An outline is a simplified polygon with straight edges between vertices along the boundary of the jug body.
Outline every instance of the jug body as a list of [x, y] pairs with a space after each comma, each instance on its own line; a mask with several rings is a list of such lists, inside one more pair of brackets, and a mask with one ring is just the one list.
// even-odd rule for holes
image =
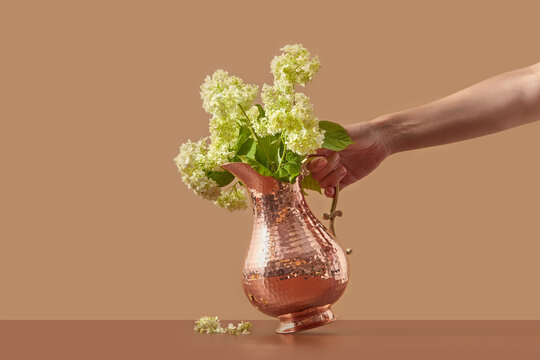
[[313, 214], [306, 203], [301, 185], [301, 177], [293, 184], [279, 182], [273, 178], [261, 176], [246, 164], [240, 163], [231, 163], [232, 167], [223, 166], [236, 175], [246, 186], [251, 198], [253, 214], [253, 227], [251, 241], [244, 265], [243, 274], [243, 288], [251, 304], [267, 315], [280, 318], [280, 325], [276, 331], [280, 333], [289, 333], [317, 327], [334, 321], [335, 317], [330, 306], [338, 300], [347, 286], [349, 275], [347, 256], [340, 245], [327, 229]]

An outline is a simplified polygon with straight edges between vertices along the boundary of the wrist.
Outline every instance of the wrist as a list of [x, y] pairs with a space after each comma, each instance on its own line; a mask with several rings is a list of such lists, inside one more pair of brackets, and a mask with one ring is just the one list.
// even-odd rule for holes
[[404, 128], [401, 124], [401, 117], [397, 112], [380, 116], [376, 119], [369, 121], [379, 136], [381, 140], [387, 149], [389, 155], [406, 150], [404, 147], [402, 139], [403, 139]]

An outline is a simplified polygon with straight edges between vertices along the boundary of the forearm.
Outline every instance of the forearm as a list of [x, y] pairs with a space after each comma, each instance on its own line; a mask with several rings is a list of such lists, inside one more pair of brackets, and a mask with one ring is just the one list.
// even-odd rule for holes
[[392, 153], [454, 142], [490, 134], [534, 121], [540, 120], [540, 63], [532, 66], [506, 73], [493, 77], [446, 97], [428, 104], [396, 113], [383, 116], [373, 121], [373, 125], [380, 130]]

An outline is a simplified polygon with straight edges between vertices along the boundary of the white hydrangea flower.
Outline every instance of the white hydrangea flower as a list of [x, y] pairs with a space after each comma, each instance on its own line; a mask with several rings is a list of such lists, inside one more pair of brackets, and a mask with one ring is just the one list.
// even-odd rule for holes
[[212, 200], [216, 200], [220, 194], [222, 192], [214, 180], [208, 178], [204, 170], [206, 162], [207, 144], [206, 145], [207, 138], [203, 138], [197, 142], [193, 142], [190, 140], [180, 146], [180, 150], [178, 156], [174, 158], [174, 160], [181, 175], [184, 183], [198, 195], [206, 199]]
[[295, 126], [291, 131], [286, 132], [285, 142], [290, 149], [295, 152], [302, 155], [307, 155], [313, 153], [317, 149], [321, 147], [324, 141], [324, 130], [319, 129], [319, 121], [313, 114], [313, 107], [308, 96], [302, 93], [295, 93], [294, 98], [294, 104], [291, 110], [290, 114]]
[[226, 329], [227, 333], [229, 334], [236, 335], [241, 334], [245, 335], [250, 333], [251, 323], [242, 321], [235, 326], [234, 324], [230, 323], [229, 323], [227, 328]]
[[220, 196], [216, 199], [215, 203], [220, 207], [224, 208], [230, 211], [237, 210], [243, 210], [247, 208], [247, 200], [245, 192], [243, 188], [238, 189], [234, 187], [227, 191], [223, 191]]
[[307, 155], [312, 153], [321, 146], [324, 140], [324, 131], [320, 129], [318, 125], [319, 121], [313, 114], [313, 107], [308, 96], [302, 93], [295, 93], [291, 94], [283, 93], [265, 84], [262, 91], [262, 98], [265, 105], [266, 115], [264, 122], [256, 125], [255, 128], [259, 135], [272, 134], [284, 132], [285, 138], [285, 142], [289, 149], [301, 155]]
[[251, 329], [252, 325], [250, 322], [246, 321], [247, 322], [242, 321], [237, 325], [236, 330], [238, 333], [245, 334], [249, 334]]
[[262, 89], [261, 96], [267, 113], [281, 109], [289, 110], [293, 106], [294, 100], [294, 91], [286, 92], [281, 90], [275, 86], [271, 86], [264, 84]]
[[304, 86], [307, 82], [312, 80], [313, 77], [320, 67], [319, 61], [317, 57], [312, 58], [309, 52], [300, 44], [293, 45], [288, 45], [282, 48], [283, 54], [275, 57], [274, 58], [271, 63], [271, 71], [278, 86], [289, 86], [286, 84], [298, 84]]
[[287, 133], [285, 139], [285, 143], [289, 149], [297, 153], [298, 154], [305, 155], [313, 153], [316, 149], [320, 148], [324, 140], [324, 132], [317, 128], [313, 128], [309, 129], [302, 128], [301, 130]]
[[240, 78], [233, 76], [229, 76], [228, 72], [220, 69], [214, 72], [211, 78], [209, 75], [201, 86], [201, 97], [203, 101], [203, 108], [209, 113], [219, 118], [232, 120], [243, 115], [238, 105], [241, 105], [244, 109], [248, 109], [258, 93], [258, 86], [248, 84], [244, 84]]
[[287, 130], [290, 125], [288, 121], [289, 113], [293, 105], [294, 98], [293, 93], [284, 93], [264, 83], [261, 97], [265, 106], [266, 117], [264, 120], [264, 126], [260, 125], [256, 127], [256, 131], [258, 130], [260, 136], [273, 135], [284, 130]]
[[217, 333], [225, 333], [225, 330], [221, 326], [220, 322], [217, 316], [211, 317], [213, 316], [204, 316], [199, 318], [199, 319], [195, 321], [194, 331], [196, 332], [208, 334]]
[[274, 58], [271, 64], [271, 69], [274, 76], [274, 85], [270, 86], [266, 84], [263, 85], [261, 96], [265, 106], [266, 118], [261, 119], [254, 124], [254, 128], [258, 135], [262, 136], [280, 133], [284, 134], [285, 143], [289, 149], [301, 155], [307, 155], [315, 152], [322, 144], [324, 140], [324, 132], [318, 128], [318, 120], [313, 114], [313, 107], [309, 99], [304, 93], [294, 93], [294, 85], [299, 84], [303, 86], [311, 80], [320, 67], [320, 63], [316, 57], [312, 58], [307, 50], [300, 44], [288, 45], [281, 49], [284, 53]]
[[291, 110], [291, 116], [295, 119], [301, 124], [305, 127], [309, 127], [310, 128], [314, 127], [318, 127], [318, 120], [314, 117], [313, 112], [313, 106], [310, 101], [309, 97], [302, 93], [294, 93], [294, 104]]
[[308, 97], [301, 93], [295, 93], [294, 86], [298, 84], [303, 86], [311, 80], [320, 67], [317, 57], [312, 58], [307, 50], [300, 44], [283, 46], [283, 53], [272, 60], [270, 69], [274, 75], [274, 86], [264, 84], [261, 95], [264, 106], [265, 116], [259, 118], [259, 108], [251, 105], [258, 92], [257, 85], [244, 84], [240, 78], [229, 75], [225, 70], [217, 70], [212, 76], [208, 76], [200, 88], [203, 107], [211, 116], [209, 129], [210, 136], [195, 142], [188, 141], [180, 147], [180, 152], [174, 160], [187, 186], [200, 196], [213, 201], [219, 206], [231, 210], [244, 209], [248, 207], [244, 189], [231, 188], [223, 192], [216, 182], [205, 175], [210, 171], [222, 171], [220, 165], [230, 161], [236, 154], [241, 119], [247, 117], [254, 133], [259, 137], [280, 134], [287, 148], [301, 155], [313, 154], [324, 142], [324, 131], [319, 129], [319, 121], [313, 114], [313, 107]]
[[263, 137], [270, 135], [271, 135], [275, 134], [269, 131], [270, 127], [269, 122], [267, 117], [265, 117], [255, 121], [252, 125], [254, 131], [258, 136]]
[[237, 149], [234, 149], [238, 135], [239, 128], [237, 120], [244, 117], [241, 107], [244, 109], [250, 109], [252, 103], [258, 93], [258, 86], [254, 85], [244, 84], [240, 78], [233, 76], [229, 76], [228, 72], [223, 70], [216, 70], [211, 78], [209, 75], [201, 86], [201, 97], [203, 101], [203, 107], [212, 117], [210, 121], [210, 137], [211, 143], [208, 156], [208, 166], [215, 169], [220, 165], [228, 161], [229, 158], [235, 155]]
[[210, 122], [211, 141], [206, 158], [206, 163], [207, 169], [218, 170], [220, 165], [225, 163], [236, 154], [236, 149], [234, 147], [238, 138], [239, 127], [236, 123], [225, 119], [213, 118]]
[[227, 333], [230, 334], [237, 334], [236, 326], [234, 325], [235, 324], [229, 323], [227, 328], [226, 329]]
[[227, 328], [222, 328], [221, 324], [217, 316], [204, 316], [195, 321], [194, 331], [205, 334], [210, 334], [219, 333], [223, 334], [226, 333], [235, 335], [242, 334], [249, 334], [252, 325], [250, 322], [246, 322], [242, 321], [236, 325], [229, 323]]
[[247, 110], [246, 111], [248, 118], [251, 122], [256, 121], [259, 116], [259, 110], [257, 106], [253, 106]]
[[267, 118], [265, 117], [259, 118], [259, 110], [257, 106], [253, 106], [248, 110], [246, 112], [247, 117], [254, 132], [258, 135], [262, 137], [271, 134], [267, 130]]

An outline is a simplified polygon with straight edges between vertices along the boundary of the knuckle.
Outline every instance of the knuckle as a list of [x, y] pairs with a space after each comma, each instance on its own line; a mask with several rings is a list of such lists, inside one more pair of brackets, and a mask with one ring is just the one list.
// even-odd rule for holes
[[336, 153], [335, 158], [334, 156], [331, 163], [331, 167], [334, 169], [336, 169], [340, 164], [340, 158], [338, 153]]
[[330, 174], [321, 181], [320, 180], [320, 185], [322, 188], [335, 186], [339, 180], [338, 176], [340, 176], [335, 172], [333, 172]]

